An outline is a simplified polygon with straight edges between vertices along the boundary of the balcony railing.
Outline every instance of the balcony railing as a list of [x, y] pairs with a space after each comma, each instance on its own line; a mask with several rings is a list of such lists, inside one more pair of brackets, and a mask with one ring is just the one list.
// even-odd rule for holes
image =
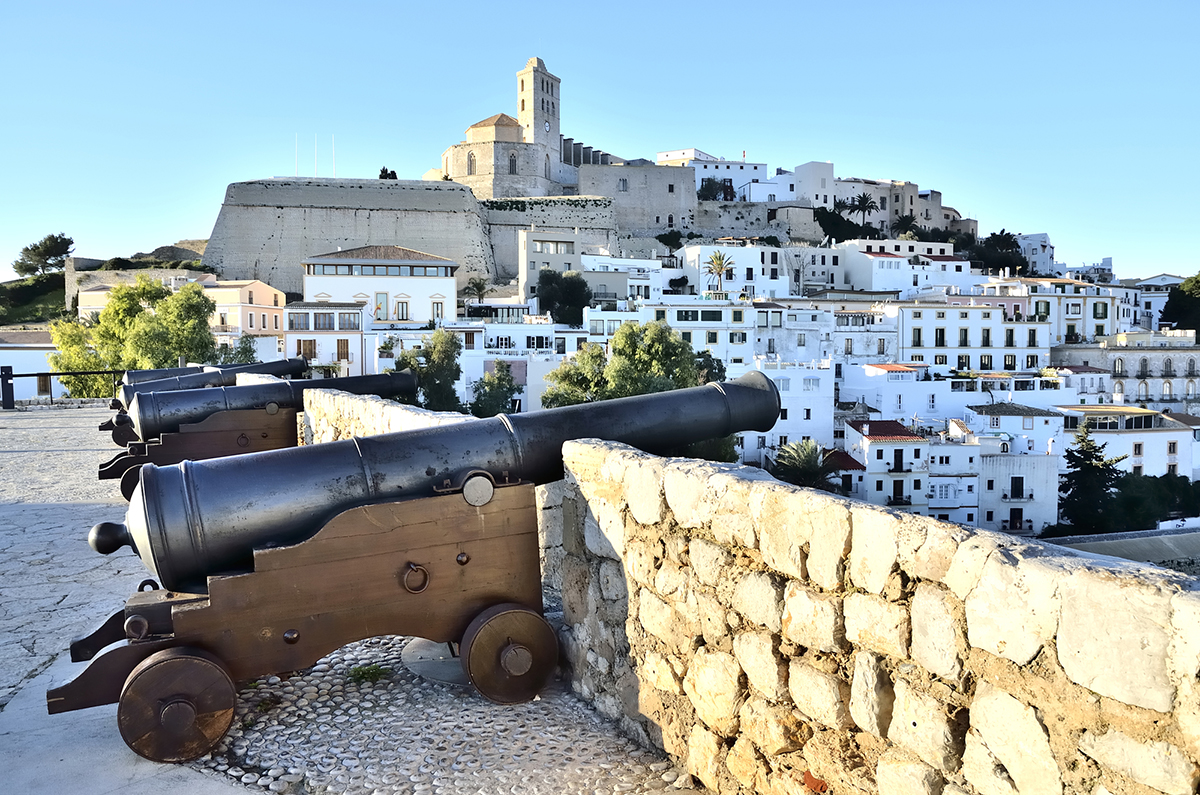
[[240, 333], [240, 326], [234, 325], [215, 325], [210, 327], [212, 333], [221, 334], [235, 334]]
[[886, 504], [889, 506], [911, 506], [912, 502], [910, 497], [897, 497], [893, 496], [888, 498]]
[[1026, 502], [1031, 501], [1035, 498], [1031, 490], [1030, 492], [1009, 494], [1010, 493], [1002, 493], [1001, 500], [1005, 502]]
[[910, 473], [912, 470], [910, 464], [902, 464], [898, 466], [894, 464], [888, 467], [887, 472], [893, 474]]

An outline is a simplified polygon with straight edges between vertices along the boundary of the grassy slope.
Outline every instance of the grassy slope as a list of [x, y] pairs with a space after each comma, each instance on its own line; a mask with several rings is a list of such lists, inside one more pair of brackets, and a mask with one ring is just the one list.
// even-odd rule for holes
[[[11, 305], [4, 309], [0, 309], [0, 324], [11, 325], [46, 322], [58, 317], [64, 312], [65, 290], [60, 279], [55, 282], [41, 286], [40, 289], [24, 290], [25, 295], [20, 296], [20, 300], [11, 300]], [[28, 280], [20, 279], [8, 282], [0, 283], [0, 289], [8, 299], [11, 288], [25, 285]]]

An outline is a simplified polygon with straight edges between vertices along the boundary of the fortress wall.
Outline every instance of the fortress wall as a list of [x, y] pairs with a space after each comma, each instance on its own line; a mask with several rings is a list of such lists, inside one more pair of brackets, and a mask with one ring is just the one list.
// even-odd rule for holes
[[[936, 521], [781, 483], [760, 470], [684, 459], [661, 459], [615, 443], [581, 440], [564, 445], [565, 481], [538, 488], [544, 585], [562, 592], [565, 625], [560, 635], [573, 689], [640, 742], [662, 748], [713, 792], [778, 795], [818, 792], [894, 795], [1063, 795], [1188, 795], [1200, 781], [1200, 582], [1176, 572]], [[306, 393], [305, 416], [320, 441], [470, 418], [431, 414], [376, 398], [314, 391]]]
[[603, 249], [615, 255], [619, 250], [611, 198], [592, 196], [496, 199], [480, 202], [489, 231], [498, 282], [516, 278], [521, 262], [517, 231], [535, 226], [539, 230], [570, 233], [578, 229], [582, 245], [586, 250]]
[[[789, 240], [820, 241], [825, 236], [813, 217], [811, 209], [793, 206], [776, 206], [770, 203], [752, 202], [717, 202], [703, 201], [697, 203], [696, 215], [689, 230], [713, 238], [728, 236], [761, 236], [774, 235], [785, 243]], [[776, 219], [767, 221], [769, 209], [776, 209]]]
[[1200, 582], [1173, 572], [940, 522], [779, 483], [757, 469], [649, 456], [625, 446], [588, 440], [565, 445], [566, 493], [562, 499], [564, 638], [574, 689], [633, 736], [663, 748], [711, 790], [723, 793], [787, 793], [816, 792], [947, 795], [1017, 793], [1192, 793], [1200, 779]]
[[478, 204], [468, 189], [455, 183], [436, 181], [301, 179], [276, 179], [230, 184], [202, 262], [218, 270], [223, 279], [256, 278], [288, 292], [302, 292], [301, 260], [332, 251], [366, 245], [399, 245], [456, 260], [462, 266], [457, 274], [460, 285], [473, 274], [493, 272], [494, 266]]

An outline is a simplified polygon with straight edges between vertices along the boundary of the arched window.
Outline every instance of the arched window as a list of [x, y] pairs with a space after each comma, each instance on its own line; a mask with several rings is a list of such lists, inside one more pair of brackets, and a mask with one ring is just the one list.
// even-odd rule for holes
[[1123, 358], [1119, 357], [1114, 360], [1113, 364], [1113, 368], [1114, 374], [1120, 375], [1124, 373], [1124, 362]]
[[674, 219], [673, 214], [668, 214], [667, 224], [668, 228], [674, 228]]
[[1122, 381], [1115, 381], [1113, 389], [1114, 394], [1124, 394], [1124, 385]]
[[1164, 359], [1163, 364], [1163, 376], [1170, 376], [1174, 374], [1173, 363], [1172, 359], [1168, 357]]
[[517, 157], [515, 153], [509, 153], [509, 166], [508, 171], [509, 175], [517, 175]]
[[520, 109], [523, 113], [525, 110], [525, 99], [521, 99], [520, 104]]
[[1190, 398], [1194, 397], [1196, 393], [1194, 381], [1188, 380], [1186, 387], [1186, 395]]
[[544, 169], [544, 175], [547, 180], [551, 179], [550, 160], [549, 155], [545, 156]]
[[1148, 399], [1148, 385], [1144, 380], [1138, 383], [1137, 398], [1139, 400], [1144, 400]]
[[1139, 377], [1146, 377], [1149, 373], [1148, 359], [1145, 357], [1141, 357], [1139, 364]]
[[1010, 447], [1008, 442], [1002, 442], [1001, 447], [1001, 452], [1006, 453], [1010, 452]]
[[476, 174], [476, 159], [473, 152], [469, 152], [467, 159], [467, 175], [472, 176]]
[[1189, 358], [1187, 366], [1187, 373], [1188, 377], [1197, 375], [1196, 362], [1195, 357]]
[[1173, 397], [1173, 387], [1171, 381], [1164, 381], [1162, 388], [1162, 395], [1163, 399], [1168, 400]]

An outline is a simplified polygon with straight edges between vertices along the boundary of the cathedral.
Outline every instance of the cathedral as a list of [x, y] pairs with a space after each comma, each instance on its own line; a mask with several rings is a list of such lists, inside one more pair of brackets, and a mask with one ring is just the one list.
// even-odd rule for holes
[[468, 186], [478, 199], [573, 195], [578, 194], [578, 169], [583, 164], [621, 165], [623, 160], [563, 136], [560, 131], [561, 105], [561, 80], [549, 72], [541, 58], [534, 57], [517, 74], [517, 117], [498, 113], [472, 125], [466, 131], [466, 140], [450, 147], [443, 153], [441, 167], [427, 172], [424, 179], [447, 179]]

